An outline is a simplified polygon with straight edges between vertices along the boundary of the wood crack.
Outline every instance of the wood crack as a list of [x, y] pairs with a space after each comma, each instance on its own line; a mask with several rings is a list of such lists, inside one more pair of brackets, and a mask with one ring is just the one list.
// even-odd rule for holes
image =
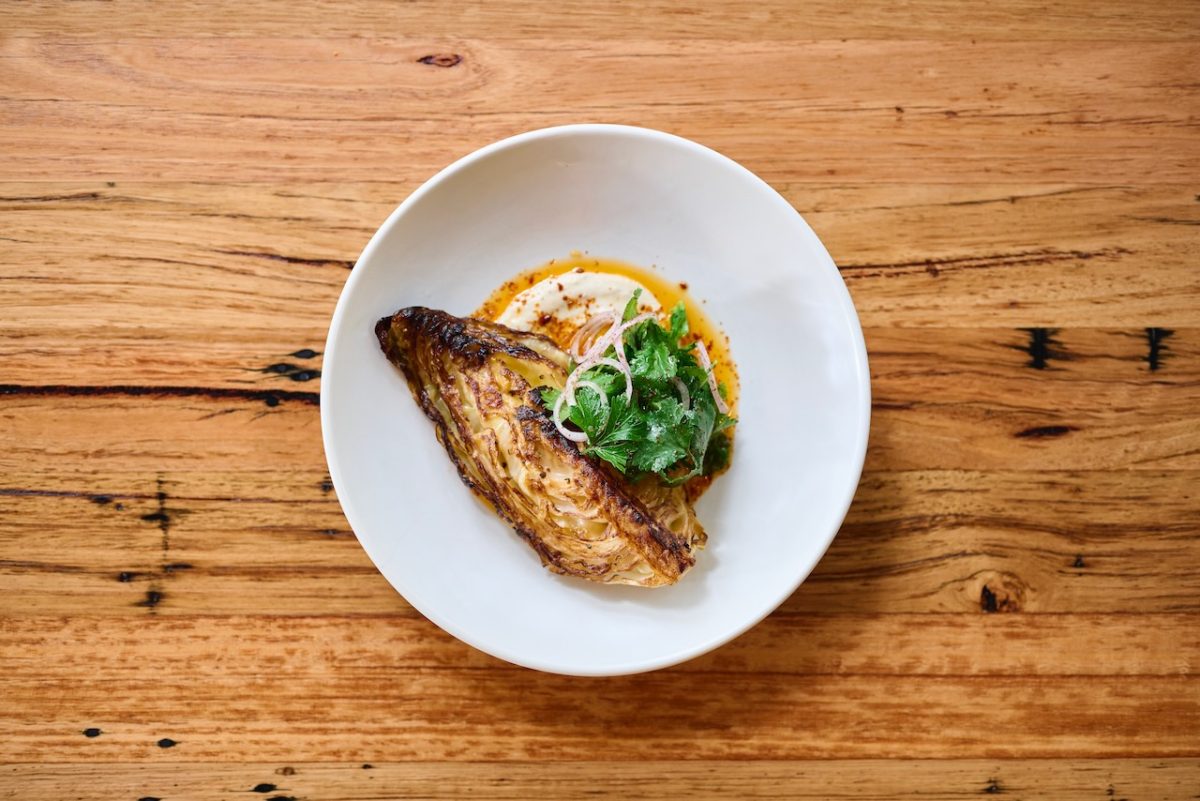
[[233, 388], [183, 386], [98, 385], [30, 385], [0, 384], [0, 396], [33, 397], [97, 397], [114, 396], [137, 397], [198, 397], [221, 400], [227, 399], [260, 401], [273, 408], [286, 400], [314, 406], [320, 405], [320, 393], [289, 390], [264, 390]]
[[330, 266], [341, 267], [348, 270], [354, 267], [355, 261], [332, 259], [298, 257], [259, 251], [233, 250], [218, 249], [213, 252], [230, 255], [278, 261], [290, 264], [296, 264], [316, 266]]

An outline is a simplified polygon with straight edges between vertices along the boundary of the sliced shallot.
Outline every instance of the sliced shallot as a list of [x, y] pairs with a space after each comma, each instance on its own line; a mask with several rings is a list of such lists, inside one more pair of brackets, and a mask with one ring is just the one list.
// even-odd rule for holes
[[612, 312], [603, 312], [592, 317], [577, 330], [570, 344], [569, 353], [578, 361], [582, 359], [585, 352], [585, 347], [605, 324], [611, 324], [615, 316]]
[[619, 344], [623, 344], [623, 336], [625, 331], [642, 322], [655, 316], [653, 313], [644, 313], [636, 316], [625, 323], [621, 323], [619, 318], [615, 319], [607, 332], [595, 340], [591, 346], [579, 360], [580, 364], [600, 357], [610, 346], [614, 346], [618, 353], [618, 359], [624, 361], [623, 347], [615, 347]]
[[685, 410], [691, 409], [690, 394], [685, 383], [680, 378], [676, 377], [671, 380], [681, 396], [681, 403]]
[[599, 357], [614, 343], [621, 333], [621, 324], [619, 318], [614, 318], [608, 330], [604, 333], [593, 339], [591, 344], [584, 352], [577, 361], [581, 363], [586, 362]]
[[713, 396], [717, 409], [723, 414], [728, 414], [729, 408], [720, 394], [717, 381], [713, 372], [713, 367], [705, 346], [702, 340], [696, 339], [696, 351], [698, 355], [701, 367], [705, 370], [709, 387]]
[[581, 443], [589, 441], [586, 433], [572, 431], [563, 425], [561, 413], [563, 404], [566, 399], [566, 392], [560, 394], [554, 405], [552, 419], [557, 430], [565, 437], [572, 442]]

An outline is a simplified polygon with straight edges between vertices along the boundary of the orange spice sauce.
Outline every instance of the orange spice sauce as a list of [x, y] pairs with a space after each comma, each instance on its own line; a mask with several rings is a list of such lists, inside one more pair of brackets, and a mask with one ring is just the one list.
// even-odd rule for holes
[[[522, 272], [496, 289], [472, 315], [478, 318], [495, 321], [519, 293], [548, 278], [566, 273], [578, 268], [588, 272], [620, 275], [638, 282], [657, 299], [666, 314], [680, 301], [685, 304], [691, 333], [684, 340], [702, 339], [714, 364], [714, 375], [725, 386], [730, 413], [735, 416], [739, 385], [736, 367], [731, 357], [728, 338], [703, 311], [700, 304], [689, 295], [687, 283], [670, 281], [658, 272], [613, 259], [599, 258], [574, 251], [568, 258], [551, 260], [545, 264]], [[550, 331], [560, 347], [567, 349], [574, 330], [559, 330], [551, 326]]]

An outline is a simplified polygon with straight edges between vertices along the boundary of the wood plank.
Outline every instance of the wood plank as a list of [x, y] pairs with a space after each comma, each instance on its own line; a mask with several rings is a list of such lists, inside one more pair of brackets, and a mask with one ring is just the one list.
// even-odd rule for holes
[[[1192, 42], [920, 42], [851, 40], [790, 42], [654, 41], [635, 39], [462, 40], [434, 45], [427, 39], [168, 38], [92, 41], [49, 37], [9, 37], [0, 44], [7, 80], [0, 111], [6, 119], [0, 180], [171, 178], [175, 180], [375, 180], [382, 175], [421, 179], [483, 144], [527, 129], [597, 118], [670, 130], [722, 150], [771, 181], [999, 181], [1151, 185], [1196, 175], [1200, 167], [1200, 139], [1194, 134], [1200, 99], [1182, 76], [1196, 72], [1200, 48]], [[429, 55], [446, 56], [447, 69], [430, 62]]]
[[[257, 760], [467, 760], [638, 760], [650, 753], [661, 759], [968, 758], [1195, 757], [1200, 736], [1200, 683], [1193, 677], [997, 677], [779, 676], [770, 674], [661, 672], [592, 682], [534, 672], [462, 669], [345, 671], [276, 676], [267, 664], [257, 676], [211, 676], [164, 665], [162, 653], [141, 652], [138, 672], [116, 680], [82, 682], [50, 674], [32, 678], [5, 676], [0, 683], [6, 702], [0, 710], [0, 761], [137, 761], [226, 762], [253, 753]], [[91, 726], [106, 733], [93, 739], [81, 733]]]
[[[915, 469], [993, 469], [1196, 468], [1200, 463], [1200, 433], [1195, 424], [1200, 401], [1200, 329], [1106, 330], [1071, 329], [906, 331], [867, 328], [874, 405], [873, 428], [868, 466], [872, 470]], [[62, 402], [98, 423], [132, 405], [172, 407], [177, 423], [197, 421], [206, 429], [226, 424], [240, 433], [268, 434], [256, 421], [285, 415], [311, 430], [315, 425], [320, 359], [262, 354], [262, 367], [230, 367], [227, 374], [243, 376], [213, 381], [218, 387], [160, 383], [205, 380], [204, 367], [191, 366], [192, 374], [171, 373], [175, 354], [159, 364], [158, 377], [137, 375], [136, 365], [122, 364], [120, 374], [107, 376], [71, 360], [69, 351], [86, 352], [88, 345], [61, 334], [45, 349], [19, 338], [12, 338], [0, 365], [12, 365], [5, 377], [22, 383], [0, 384], [0, 406], [15, 412], [4, 427], [49, 442], [76, 433], [88, 440], [138, 436], [118, 420], [115, 429], [77, 431], [74, 425], [61, 426], [54, 417], [56, 404]], [[74, 363], [82, 365], [75, 380], [97, 379], [97, 384], [43, 384], [42, 372], [64, 379]], [[301, 374], [302, 383], [272, 371], [272, 365]], [[56, 358], [28, 358], [31, 349], [47, 356], [61, 350], [66, 367]], [[137, 448], [128, 439], [112, 445], [124, 454]], [[29, 459], [41, 459], [35, 448], [20, 447]], [[207, 415], [235, 417], [213, 423]], [[269, 452], [278, 454], [285, 445], [272, 445]]]
[[76, 0], [69, 8], [43, 1], [6, 4], [5, 13], [11, 35], [66, 34], [83, 38], [129, 38], [156, 35], [189, 36], [390, 36], [403, 31], [438, 38], [480, 37], [505, 39], [626, 37], [651, 32], [664, 39], [774, 40], [832, 38], [913, 38], [939, 40], [993, 39], [1142, 40], [1184, 39], [1200, 31], [1200, 17], [1188, 4], [1165, 4], [1136, 9], [1115, 0], [1061, 2], [1050, 9], [1032, 0], [996, 4], [984, 2], [947, 3], [935, 0], [897, 4], [873, 0], [849, 7], [834, 0], [820, 0], [799, 6], [786, 0], [761, 0], [750, 11], [728, 3], [683, 4], [659, 0], [640, 4], [635, 22], [622, 4], [566, 0], [554, 3], [520, 2], [461, 2], [451, 8], [426, 0], [399, 5], [381, 0], [343, 0], [337, 3], [308, 3], [298, 8], [276, 3], [198, 2], [191, 0], [175, 3], [169, 20], [145, 4], [129, 1]]
[[1129, 798], [1180, 801], [1193, 799], [1200, 774], [1200, 762], [1195, 759], [1030, 760], [870, 760], [673, 762], [649, 760], [615, 765], [609, 762], [436, 763], [428, 762], [323, 763], [113, 764], [72, 763], [45, 765], [12, 765], [0, 769], [0, 794], [10, 787], [9, 798], [103, 800], [135, 794], [184, 801], [238, 798], [251, 790], [288, 798], [319, 798], [325, 801], [367, 801], [371, 799], [456, 799], [468, 797], [482, 801], [523, 801], [538, 796], [566, 801], [597, 799], [652, 801], [656, 799], [778, 799], [967, 801], [985, 795], [1004, 794], [1061, 801], [1093, 801], [1100, 798]]
[[[8, 615], [104, 614], [122, 616], [220, 614], [413, 614], [358, 547], [328, 484], [309, 407], [233, 406], [233, 413], [210, 418], [221, 406], [174, 407], [161, 401], [137, 407], [54, 406], [38, 412], [43, 433], [2, 436], [23, 443], [2, 466], [6, 485], [0, 488], [0, 583]], [[811, 577], [782, 608], [789, 613], [1069, 612], [1156, 613], [1200, 610], [1200, 514], [1195, 499], [1198, 471], [921, 471], [868, 471], [841, 532]], [[136, 441], [139, 432], [158, 426], [191, 434], [174, 442]], [[87, 436], [53, 425], [65, 417], [78, 422]]]
[[[14, 183], [0, 185], [6, 247], [0, 256], [3, 305], [17, 310], [0, 335], [0, 366], [8, 383], [138, 384], [305, 388], [285, 374], [262, 371], [273, 365], [291, 365], [290, 377], [316, 377], [329, 315], [352, 262], [378, 222], [415, 186], [411, 184], [291, 184], [284, 186], [74, 182], [58, 184]], [[865, 326], [877, 329], [901, 327], [978, 328], [982, 319], [991, 327], [1119, 327], [1142, 340], [1114, 336], [1095, 344], [1095, 357], [1146, 358], [1145, 326], [1177, 330], [1166, 346], [1160, 377], [1188, 367], [1195, 337], [1179, 328], [1200, 326], [1199, 238], [1200, 209], [1191, 187], [1107, 188], [1004, 186], [845, 186], [787, 184], [781, 190], [819, 232], [840, 264]], [[993, 360], [1016, 368], [1029, 358], [1007, 347], [1028, 336], [1013, 330], [997, 342]], [[892, 331], [869, 331], [872, 355], [889, 349]], [[1049, 366], [1076, 369], [1104, 364], [1052, 359]]]
[[[761, 674], [803, 676], [1009, 677], [1194, 677], [1200, 665], [1200, 640], [1193, 636], [1200, 619], [1198, 614], [1106, 614], [1084, 613], [1033, 615], [925, 614], [780, 614], [774, 615], [723, 648], [672, 669], [676, 673]], [[253, 680], [268, 669], [272, 676], [298, 678], [448, 669], [522, 670], [471, 648], [416, 615], [280, 616], [261, 614], [179, 617], [142, 614], [121, 619], [82, 613], [69, 617], [8, 617], [0, 621], [0, 640], [6, 677], [14, 679], [54, 678], [104, 682], [136, 678], [142, 670], [144, 654], [153, 652], [157, 671], [217, 678]], [[1078, 648], [1085, 641], [1103, 649], [1103, 659], [1092, 649]], [[137, 641], [136, 652], [124, 645]]]
[[[1156, 331], [1154, 349], [1157, 369], [1151, 369], [1149, 332], [1039, 329], [1023, 331], [903, 330], [867, 329], [874, 401], [873, 429], [868, 456], [868, 469], [964, 469], [1077, 470], [1103, 468], [1194, 469], [1200, 465], [1200, 431], [1195, 424], [1200, 406], [1200, 337], [1196, 329]], [[26, 441], [15, 443], [12, 457], [41, 461], [47, 448], [82, 459], [102, 442], [110, 457], [130, 457], [126, 468], [156, 470], [160, 454], [140, 453], [145, 421], [152, 407], [180, 426], [192, 423], [179, 442], [202, 442], [215, 432], [235, 432], [238, 440], [217, 445], [235, 459], [255, 449], [261, 465], [293, 448], [318, 455], [316, 440], [298, 442], [318, 430], [315, 366], [303, 390], [291, 390], [279, 375], [264, 371], [226, 387], [129, 385], [120, 382], [80, 386], [32, 383], [2, 384], [0, 406], [11, 413], [3, 427]], [[30, 361], [15, 347], [11, 376], [37, 380], [40, 361]], [[72, 409], [78, 417], [61, 422], [60, 406]], [[185, 459], [211, 458], [201, 451]], [[301, 430], [274, 424], [295, 423]]]

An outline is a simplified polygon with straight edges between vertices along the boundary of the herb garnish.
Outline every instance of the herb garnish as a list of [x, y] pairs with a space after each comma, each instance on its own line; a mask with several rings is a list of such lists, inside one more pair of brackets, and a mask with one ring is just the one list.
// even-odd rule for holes
[[[685, 306], [681, 301], [671, 312], [668, 328], [651, 318], [634, 325], [624, 332], [622, 341], [609, 348], [603, 356], [616, 356], [615, 347], [622, 346], [632, 379], [632, 399], [626, 400], [626, 379], [620, 370], [606, 363], [587, 367], [575, 380], [596, 385], [576, 385], [573, 404], [562, 404], [561, 420], [587, 435], [587, 442], [580, 445], [585, 454], [603, 460], [622, 473], [634, 477], [652, 473], [667, 484], [677, 485], [697, 476], [709, 475], [725, 467], [730, 449], [729, 430], [737, 421], [717, 409], [705, 370], [695, 356], [696, 343], [681, 344], [689, 331]], [[622, 315], [622, 323], [635, 318], [640, 289], [633, 294]], [[552, 409], [561, 393], [554, 388], [541, 387], [543, 402]], [[718, 386], [723, 398], [725, 386]], [[572, 362], [572, 373], [579, 368]]]

